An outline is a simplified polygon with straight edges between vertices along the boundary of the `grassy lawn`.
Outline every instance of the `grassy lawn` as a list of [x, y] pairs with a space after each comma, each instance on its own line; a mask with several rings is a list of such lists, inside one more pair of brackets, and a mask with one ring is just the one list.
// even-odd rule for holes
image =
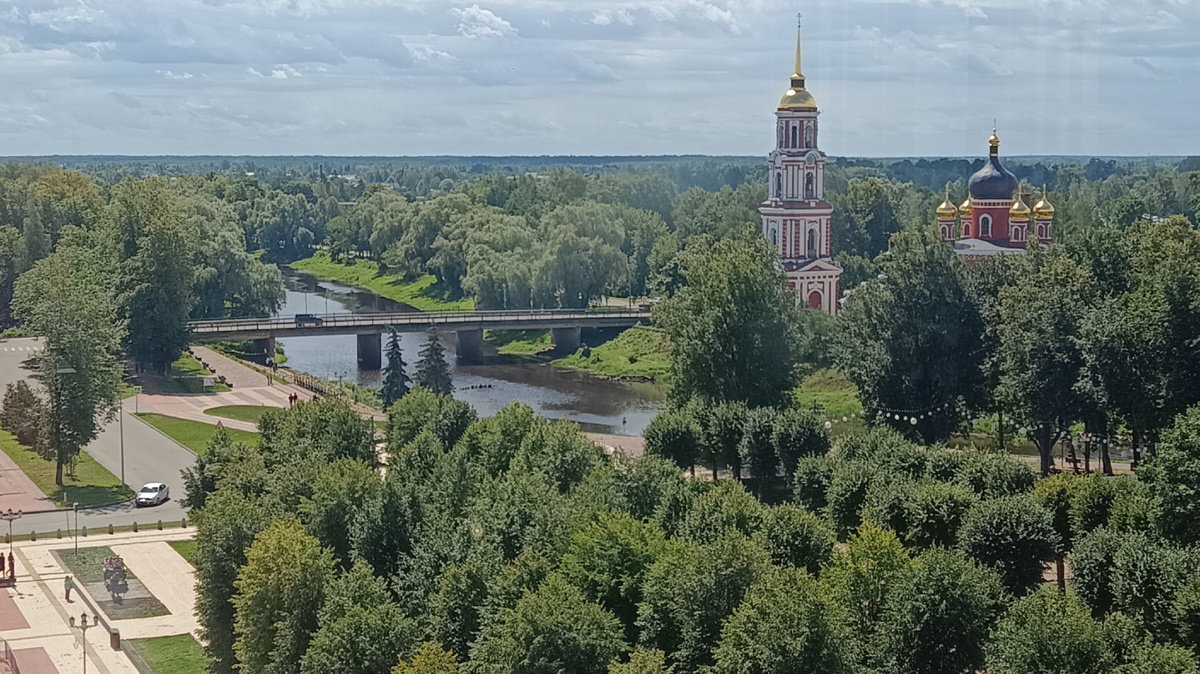
[[239, 421], [254, 423], [258, 423], [262, 416], [271, 410], [276, 410], [280, 408], [268, 406], [237, 405], [205, 409], [204, 413], [208, 415], [221, 417]]
[[0, 430], [0, 450], [4, 451], [44, 494], [52, 499], [56, 506], [62, 507], [65, 498], [67, 504], [79, 503], [80, 507], [115, 503], [133, 497], [133, 491], [121, 484], [119, 479], [102, 466], [97, 463], [84, 451], [78, 455], [73, 473], [64, 470], [64, 486], [60, 487], [55, 484], [56, 465], [54, 461], [44, 459], [30, 449], [20, 445], [12, 434]]
[[381, 274], [378, 265], [374, 262], [358, 259], [352, 265], [333, 262], [326, 251], [318, 251], [311, 257], [296, 261], [288, 265], [294, 270], [310, 274], [319, 278], [361, 287], [398, 302], [404, 303], [423, 311], [468, 311], [474, 308], [473, 300], [469, 298], [452, 297], [437, 282], [434, 276], [428, 275], [411, 282], [404, 281], [401, 277]]
[[[205, 453], [208, 445], [218, 430], [215, 426], [207, 423], [177, 418], [154, 413], [141, 413], [137, 416], [194, 452], [201, 455]], [[257, 446], [259, 435], [257, 433], [228, 428], [226, 429], [233, 441], [251, 446]]]
[[54, 551], [69, 571], [78, 585], [88, 585], [88, 592], [110, 618], [115, 620], [144, 618], [168, 615], [170, 611], [151, 594], [146, 589], [130, 569], [126, 567], [128, 593], [118, 601], [114, 601], [103, 586], [105, 559], [115, 555], [108, 546], [97, 546], [78, 549], [62, 549]]
[[168, 544], [171, 547], [190, 564], [195, 567], [194, 558], [198, 542], [194, 539], [185, 539], [187, 540], [169, 541]]
[[206, 674], [209, 661], [202, 648], [191, 634], [129, 640], [137, 653], [155, 674]]
[[548, 331], [530, 330], [486, 330], [483, 339], [497, 347], [498, 353], [505, 355], [534, 355], [553, 349], [551, 336]]
[[582, 349], [570, 356], [552, 361], [555, 366], [596, 374], [615, 377], [646, 378], [654, 379], [668, 375], [670, 370], [670, 341], [665, 332], [643, 327], [634, 327], [623, 332], [614, 339], [591, 349], [586, 357]]
[[195, 394], [209, 392], [227, 392], [231, 390], [228, 386], [217, 381], [212, 388], [205, 389], [203, 385], [203, 377], [215, 376], [204, 367], [196, 358], [185, 352], [172, 364], [166, 378], [151, 374], [142, 375], [154, 379], [161, 392], [167, 394]]
[[839, 418], [853, 414], [858, 415], [862, 413], [862, 407], [857, 395], [857, 388], [839, 372], [834, 370], [821, 370], [806, 377], [793, 393], [795, 406], [810, 409], [816, 408], [819, 413], [831, 418]]

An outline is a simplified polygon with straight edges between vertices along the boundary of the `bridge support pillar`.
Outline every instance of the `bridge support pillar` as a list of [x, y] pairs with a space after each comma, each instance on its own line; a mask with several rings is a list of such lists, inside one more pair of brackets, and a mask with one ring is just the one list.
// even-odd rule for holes
[[259, 363], [265, 365], [269, 359], [274, 359], [275, 355], [275, 337], [268, 337], [266, 338], [251, 340], [251, 360]]
[[483, 329], [473, 329], [471, 330], [461, 330], [456, 332], [457, 341], [456, 354], [459, 362], [465, 364], [478, 364], [483, 362]]
[[382, 365], [382, 335], [378, 333], [357, 335], [357, 362], [360, 370], [380, 370]]
[[582, 331], [581, 327], [567, 327], [565, 328], [553, 328], [551, 331], [552, 342], [554, 346], [554, 351], [561, 354], [574, 354], [581, 346], [582, 341], [581, 336]]

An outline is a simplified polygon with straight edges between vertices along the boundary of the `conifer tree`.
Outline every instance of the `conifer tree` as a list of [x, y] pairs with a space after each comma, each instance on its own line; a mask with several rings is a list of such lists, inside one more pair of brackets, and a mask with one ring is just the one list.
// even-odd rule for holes
[[385, 409], [408, 393], [410, 386], [410, 380], [405, 371], [406, 365], [404, 361], [398, 333], [393, 329], [390, 334], [386, 350], [387, 364], [383, 371], [383, 381], [380, 393]]
[[452, 393], [453, 389], [452, 381], [447, 362], [444, 356], [444, 350], [436, 334], [430, 333], [427, 341], [419, 353], [420, 357], [415, 380], [417, 385], [424, 387], [435, 394], [448, 395]]

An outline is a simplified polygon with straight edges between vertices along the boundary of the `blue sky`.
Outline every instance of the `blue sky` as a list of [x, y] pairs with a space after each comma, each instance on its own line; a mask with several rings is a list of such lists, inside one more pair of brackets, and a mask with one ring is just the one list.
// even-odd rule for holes
[[822, 147], [833, 155], [982, 155], [995, 117], [1007, 154], [1131, 155], [1200, 153], [1200, 3], [1196, 0], [811, 0], [801, 3], [758, 0], [502, 0], [477, 2], [414, 0], [0, 0], [0, 154], [332, 154], [337, 155], [766, 154], [773, 140], [771, 116], [791, 72], [796, 11], [805, 15], [805, 74], [822, 110]]

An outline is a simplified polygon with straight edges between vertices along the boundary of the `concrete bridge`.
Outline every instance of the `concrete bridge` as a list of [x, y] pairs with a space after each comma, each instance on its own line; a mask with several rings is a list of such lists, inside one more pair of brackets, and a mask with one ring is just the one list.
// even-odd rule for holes
[[608, 311], [558, 310], [535, 310], [345, 314], [303, 314], [292, 317], [252, 319], [228, 319], [192, 321], [188, 323], [192, 342], [255, 341], [255, 351], [273, 355], [275, 338], [351, 334], [358, 335], [357, 352], [359, 367], [366, 370], [379, 369], [382, 362], [382, 334], [392, 329], [401, 332], [455, 332], [457, 337], [457, 357], [464, 363], [480, 363], [483, 355], [483, 330], [550, 330], [556, 352], [572, 353], [580, 347], [582, 328], [626, 328], [649, 320], [651, 312], [647, 309]]

